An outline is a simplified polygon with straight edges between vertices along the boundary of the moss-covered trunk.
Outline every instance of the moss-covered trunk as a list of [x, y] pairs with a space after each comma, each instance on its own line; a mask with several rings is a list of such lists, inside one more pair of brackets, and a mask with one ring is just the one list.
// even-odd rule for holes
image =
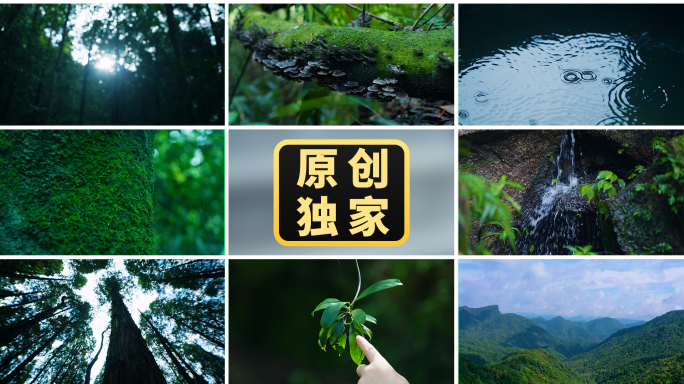
[[154, 236], [154, 211], [152, 201], [152, 167], [154, 131], [114, 130], [0, 130], [0, 254], [30, 255], [35, 254], [156, 254]]
[[[233, 27], [233, 35], [247, 48], [254, 51], [253, 59], [283, 78], [295, 81], [310, 81], [315, 78], [318, 84], [343, 93], [362, 96], [382, 101], [412, 97], [433, 100], [454, 100], [454, 42], [453, 29], [433, 30], [425, 32], [395, 31], [386, 31], [363, 28], [328, 26], [315, 23], [301, 24], [282, 20], [256, 9], [248, 9]], [[382, 80], [395, 80], [383, 84]]]
[[103, 384], [137, 384], [141, 383], [152, 384], [166, 384], [166, 380], [144, 340], [139, 329], [130, 315], [122, 299], [117, 285], [110, 290], [111, 310], [111, 333], [107, 356], [104, 367]]

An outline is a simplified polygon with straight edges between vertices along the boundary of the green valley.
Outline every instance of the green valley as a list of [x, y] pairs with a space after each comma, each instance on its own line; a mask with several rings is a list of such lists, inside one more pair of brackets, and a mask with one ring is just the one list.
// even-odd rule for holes
[[479, 308], [459, 307], [459, 383], [550, 383], [621, 384], [684, 383], [684, 310], [671, 311], [643, 324], [623, 324], [619, 320], [605, 317], [585, 322], [571, 321], [559, 316], [549, 320], [539, 317], [532, 319], [510, 313], [502, 314], [496, 305]]

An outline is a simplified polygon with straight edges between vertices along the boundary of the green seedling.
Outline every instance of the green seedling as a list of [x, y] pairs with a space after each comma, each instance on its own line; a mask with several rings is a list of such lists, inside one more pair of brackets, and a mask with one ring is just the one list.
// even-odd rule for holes
[[347, 344], [348, 335], [350, 355], [353, 361], [359, 366], [363, 360], [365, 355], [356, 342], [356, 335], [372, 338], [373, 332], [364, 324], [368, 322], [377, 324], [377, 319], [358, 308], [354, 309], [354, 304], [360, 299], [378, 291], [402, 285], [398, 279], [381, 280], [370, 286], [359, 295], [361, 284], [361, 278], [357, 263], [357, 270], [359, 274], [359, 283], [356, 296], [352, 302], [343, 302], [334, 298], [327, 298], [317, 306], [312, 313], [312, 317], [316, 311], [324, 310], [320, 321], [321, 329], [319, 333], [318, 344], [324, 352], [328, 343], [341, 355]]

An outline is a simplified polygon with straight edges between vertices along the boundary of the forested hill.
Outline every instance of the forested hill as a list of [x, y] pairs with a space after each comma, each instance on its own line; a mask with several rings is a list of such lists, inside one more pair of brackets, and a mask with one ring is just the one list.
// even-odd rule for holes
[[[670, 311], [644, 324], [618, 330], [602, 342], [591, 347], [586, 347], [586, 352], [577, 354], [567, 359], [560, 356], [565, 363], [539, 358], [532, 361], [541, 362], [541, 366], [533, 364], [540, 372], [570, 369], [590, 383], [602, 384], [653, 383], [684, 383], [684, 310]], [[523, 383], [542, 382], [529, 378], [532, 373], [529, 362], [517, 364], [511, 358], [527, 351], [516, 351], [515, 347], [525, 345], [519, 341], [527, 338], [529, 344], [539, 341], [539, 332], [529, 332], [522, 321], [511, 316], [502, 315], [495, 305], [478, 309], [459, 307], [459, 382], [472, 383], [490, 383], [498, 382]], [[575, 338], [585, 335], [584, 331], [594, 334], [609, 332], [617, 326], [617, 320], [608, 318], [596, 319], [594, 325], [582, 327], [573, 322], [558, 317], [547, 321], [540, 318], [534, 319], [545, 327]], [[555, 347], [542, 346], [556, 357]], [[570, 342], [565, 338], [551, 335], [562, 342]], [[541, 351], [532, 356], [542, 356]], [[475, 334], [481, 339], [472, 339]], [[552, 382], [574, 382], [561, 380]]]
[[219, 384], [225, 382], [225, 260], [107, 260], [0, 260], [0, 383], [124, 384], [129, 383], [162, 384]]
[[501, 314], [496, 305], [480, 308], [459, 307], [459, 339], [478, 341], [494, 340], [500, 342], [509, 347], [516, 347], [525, 349], [540, 348], [548, 349], [553, 353], [559, 353], [563, 357], [570, 357], [585, 350], [579, 343], [570, 340], [557, 337], [542, 328], [529, 319], [515, 314]]
[[459, 384], [483, 384], [518, 383], [553, 384], [557, 383], [570, 384], [583, 384], [587, 381], [579, 374], [570, 369], [547, 351], [538, 349], [515, 352], [498, 362], [484, 366], [479, 365], [462, 356], [459, 357]]
[[199, 125], [224, 124], [225, 106], [225, 50], [224, 46], [225, 16], [224, 5], [218, 4], [0, 4], [0, 125]]

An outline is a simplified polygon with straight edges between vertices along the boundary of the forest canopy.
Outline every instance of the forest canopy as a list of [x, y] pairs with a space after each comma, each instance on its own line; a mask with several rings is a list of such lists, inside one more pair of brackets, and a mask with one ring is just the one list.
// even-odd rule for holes
[[0, 4], [0, 124], [9, 125], [215, 125], [224, 125], [225, 105], [225, 72], [224, 6], [219, 4]]
[[225, 316], [225, 265], [223, 260], [0, 260], [0, 383], [132, 383], [214, 384], [224, 382]]

